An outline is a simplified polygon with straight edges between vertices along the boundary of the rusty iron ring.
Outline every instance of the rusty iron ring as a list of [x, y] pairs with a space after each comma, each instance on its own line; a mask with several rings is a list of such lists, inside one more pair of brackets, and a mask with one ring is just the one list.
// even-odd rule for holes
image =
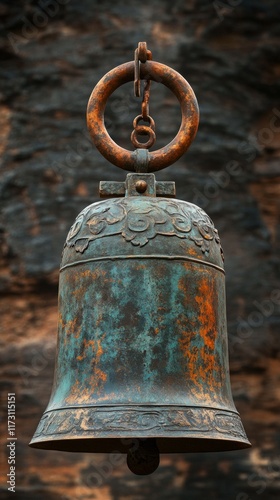
[[133, 128], [136, 129], [139, 125], [139, 123], [141, 120], [147, 123], [149, 123], [148, 127], [150, 127], [154, 132], [155, 130], [155, 123], [153, 119], [150, 115], [148, 115], [145, 117], [142, 115], [138, 115], [134, 118], [133, 123]]
[[[131, 134], [131, 140], [133, 144], [134, 145], [139, 148], [149, 149], [154, 143], [156, 139], [156, 135], [154, 131], [151, 127], [143, 125], [142, 126], [138, 126], [137, 129], [134, 129]], [[149, 138], [146, 142], [142, 142], [138, 141], [137, 136], [137, 134], [141, 136], [147, 135]]]
[[[157, 62], [148, 60], [141, 64], [141, 79], [150, 79], [163, 84], [173, 92], [177, 98], [181, 106], [182, 118], [180, 129], [174, 139], [167, 145], [155, 151], [148, 153], [149, 157], [148, 172], [154, 172], [160, 170], [172, 164], [181, 157], [188, 148], [195, 137], [198, 127], [199, 113], [197, 101], [194, 93], [191, 87], [188, 83], [178, 72], [167, 66]], [[117, 145], [109, 135], [104, 124], [104, 113], [107, 101], [111, 94], [120, 86], [126, 83], [134, 80], [134, 61], [118, 66], [109, 72], [101, 79], [93, 90], [88, 102], [87, 113], [87, 125], [93, 141], [95, 145], [102, 155], [109, 161], [115, 165], [125, 170], [135, 172], [137, 155], [133, 151], [129, 151]]]

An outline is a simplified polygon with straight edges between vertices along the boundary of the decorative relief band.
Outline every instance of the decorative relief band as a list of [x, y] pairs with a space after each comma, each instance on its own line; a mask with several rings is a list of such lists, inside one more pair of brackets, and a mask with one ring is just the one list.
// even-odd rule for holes
[[39, 441], [45, 437], [66, 435], [70, 437], [76, 435], [83, 436], [99, 434], [99, 437], [109, 437], [115, 433], [122, 434], [133, 431], [134, 436], [136, 432], [156, 432], [160, 435], [185, 432], [193, 435], [197, 433], [216, 434], [232, 439], [241, 439], [247, 441], [245, 432], [238, 414], [224, 410], [220, 410], [208, 408], [167, 406], [163, 407], [121, 407], [115, 406], [110, 408], [102, 407], [87, 407], [52, 410], [44, 414], [34, 435], [34, 442]]
[[179, 238], [192, 240], [201, 249], [202, 254], [209, 252], [211, 244], [218, 244], [222, 253], [218, 232], [215, 228], [212, 221], [203, 210], [190, 203], [177, 200], [161, 199], [151, 199], [145, 198], [144, 203], [141, 198], [132, 199], [128, 197], [123, 199], [107, 200], [93, 204], [86, 208], [78, 215], [67, 236], [65, 246], [74, 247], [77, 252], [83, 253], [87, 248], [90, 242], [100, 238], [121, 234], [124, 239], [133, 245], [142, 247], [158, 235], [175, 236]]

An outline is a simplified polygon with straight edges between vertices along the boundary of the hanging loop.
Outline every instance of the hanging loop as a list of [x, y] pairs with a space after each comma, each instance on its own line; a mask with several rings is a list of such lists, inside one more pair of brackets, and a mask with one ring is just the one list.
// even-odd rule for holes
[[[194, 93], [188, 82], [177, 72], [173, 69], [167, 66], [154, 61], [147, 60], [145, 64], [141, 64], [140, 73], [141, 79], [150, 80], [161, 83], [168, 87], [175, 95], [180, 103], [182, 115], [182, 119], [179, 131], [173, 140], [165, 146], [157, 150], [148, 153], [149, 162], [148, 171], [153, 172], [160, 170], [172, 164], [182, 156], [189, 147], [196, 134], [199, 120], [199, 113], [197, 101]], [[134, 61], [118, 66], [106, 74], [99, 82], [93, 90], [88, 103], [87, 114], [87, 122], [90, 134], [96, 147], [105, 158], [115, 165], [125, 170], [131, 171], [135, 171], [136, 165], [136, 155], [135, 151], [130, 151], [121, 147], [115, 143], [108, 133], [104, 123], [104, 113], [107, 101], [112, 93], [119, 87], [124, 84], [134, 80]]]

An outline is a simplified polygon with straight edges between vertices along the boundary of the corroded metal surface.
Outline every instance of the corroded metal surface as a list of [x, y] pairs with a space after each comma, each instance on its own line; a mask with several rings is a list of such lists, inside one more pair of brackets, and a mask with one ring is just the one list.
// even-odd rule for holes
[[39, 447], [63, 449], [89, 449], [93, 451], [115, 449], [127, 452], [119, 440], [126, 437], [145, 438], [157, 437], [159, 451], [176, 451], [238, 449], [249, 445], [231, 395], [228, 366], [223, 260], [218, 234], [211, 220], [203, 210], [190, 203], [162, 198], [138, 196], [127, 196], [122, 198], [98, 202], [84, 209], [71, 228], [67, 238], [62, 261], [59, 298], [60, 310], [57, 364], [53, 392], [48, 408], [32, 444]]
[[[173, 92], [179, 101], [182, 112], [182, 120], [180, 128], [176, 136], [168, 145], [155, 151], [149, 153], [149, 172], [154, 172], [170, 165], [180, 158], [189, 147], [196, 134], [198, 125], [199, 114], [198, 107], [195, 95], [192, 89], [186, 80], [177, 72], [169, 67], [154, 61], [146, 61], [141, 67], [141, 78], [163, 83]], [[112, 163], [123, 169], [131, 171], [135, 171], [135, 153], [127, 150], [117, 145], [108, 134], [104, 124], [104, 112], [107, 101], [111, 94], [120, 86], [134, 79], [134, 61], [120, 65], [109, 72], [98, 82], [89, 99], [87, 114], [87, 121], [89, 130], [94, 143], [104, 157]]]

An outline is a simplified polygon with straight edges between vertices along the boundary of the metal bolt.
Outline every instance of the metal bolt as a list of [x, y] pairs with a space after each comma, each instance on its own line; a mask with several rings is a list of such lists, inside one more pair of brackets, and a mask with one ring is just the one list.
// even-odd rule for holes
[[142, 193], [144, 193], [146, 190], [148, 186], [146, 181], [142, 180], [138, 180], [135, 185], [137, 192]]

